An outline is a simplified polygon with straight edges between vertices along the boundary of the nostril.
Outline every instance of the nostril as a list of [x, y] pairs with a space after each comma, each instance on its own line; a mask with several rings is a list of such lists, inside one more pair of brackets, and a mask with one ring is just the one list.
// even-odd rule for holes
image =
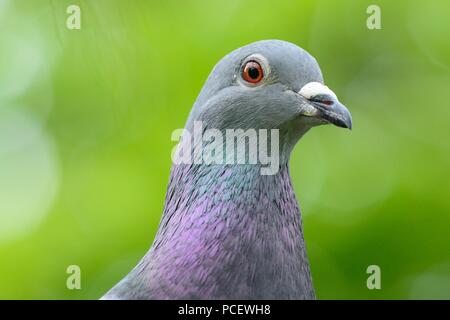
[[334, 102], [333, 100], [328, 98], [329, 97], [317, 96], [310, 99], [309, 100], [313, 102], [318, 103], [322, 105], [330, 106], [334, 104]]

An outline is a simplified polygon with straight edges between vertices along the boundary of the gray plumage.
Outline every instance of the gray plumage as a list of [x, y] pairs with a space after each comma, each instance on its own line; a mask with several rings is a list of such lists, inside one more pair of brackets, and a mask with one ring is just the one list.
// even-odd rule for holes
[[[185, 128], [192, 132], [195, 121], [202, 121], [205, 129], [214, 128], [223, 132], [227, 129], [279, 129], [280, 162], [275, 175], [261, 175], [261, 164], [180, 164], [172, 166], [162, 219], [154, 241], [149, 251], [131, 272], [105, 295], [103, 299], [311, 299], [315, 298], [303, 234], [301, 218], [289, 174], [289, 156], [297, 141], [312, 127], [320, 124], [331, 123], [341, 127], [351, 128], [351, 117], [347, 110], [337, 99], [333, 92], [324, 86], [321, 71], [315, 59], [305, 51], [293, 44], [277, 40], [267, 40], [253, 43], [238, 49], [224, 57], [214, 68], [202, 89], [192, 109]], [[264, 78], [256, 84], [248, 83], [243, 77], [243, 67], [250, 61], [258, 61], [264, 72]]]

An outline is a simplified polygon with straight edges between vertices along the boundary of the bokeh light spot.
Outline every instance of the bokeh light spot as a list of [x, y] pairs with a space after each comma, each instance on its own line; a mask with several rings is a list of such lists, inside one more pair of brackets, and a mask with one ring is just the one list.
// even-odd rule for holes
[[30, 231], [39, 224], [45, 216], [56, 194], [58, 183], [58, 161], [54, 145], [51, 139], [44, 131], [39, 122], [28, 114], [9, 108], [0, 109], [0, 242], [14, 239], [23, 235]]

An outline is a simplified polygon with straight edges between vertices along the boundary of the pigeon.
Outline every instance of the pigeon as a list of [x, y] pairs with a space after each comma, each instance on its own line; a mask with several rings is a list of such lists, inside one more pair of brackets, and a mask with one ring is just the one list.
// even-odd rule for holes
[[[325, 124], [352, 129], [352, 115], [325, 84], [317, 60], [297, 45], [281, 40], [261, 40], [236, 49], [221, 59], [214, 67], [195, 101], [185, 126], [185, 132], [192, 132], [197, 122], [202, 124], [202, 132], [212, 128], [222, 133], [232, 129], [251, 130], [278, 130], [278, 146], [269, 151], [279, 157], [274, 172], [263, 174], [262, 162], [250, 163], [246, 157], [242, 163], [217, 163], [186, 162], [172, 164], [163, 212], [157, 233], [149, 250], [133, 270], [100, 299], [167, 299], [171, 300], [186, 299], [282, 299], [307, 300], [316, 299], [303, 233], [302, 219], [289, 172], [289, 159], [292, 150], [301, 137], [312, 127]], [[192, 141], [183, 135], [182, 141]], [[249, 140], [244, 140], [249, 148]]]

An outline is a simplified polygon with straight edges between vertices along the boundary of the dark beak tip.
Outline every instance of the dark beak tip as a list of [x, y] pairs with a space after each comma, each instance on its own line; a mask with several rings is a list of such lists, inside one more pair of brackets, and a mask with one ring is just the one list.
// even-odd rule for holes
[[349, 116], [348, 125], [348, 129], [351, 131], [353, 127], [353, 123], [351, 115]]
[[348, 109], [336, 99], [332, 97], [326, 96], [324, 97], [319, 95], [312, 98], [308, 99], [314, 106], [317, 110], [321, 111], [320, 117], [329, 123], [334, 124], [335, 126], [352, 130], [352, 117]]
[[346, 129], [352, 130], [352, 123], [351, 119], [346, 120], [340, 119], [334, 119], [329, 122], [331, 123], [338, 127]]
[[353, 123], [351, 113], [346, 110], [347, 111], [343, 117], [342, 122], [342, 123], [346, 129], [352, 130], [353, 127]]
[[349, 121], [347, 124], [347, 128], [351, 131], [352, 131], [353, 125], [352, 126], [352, 121]]

